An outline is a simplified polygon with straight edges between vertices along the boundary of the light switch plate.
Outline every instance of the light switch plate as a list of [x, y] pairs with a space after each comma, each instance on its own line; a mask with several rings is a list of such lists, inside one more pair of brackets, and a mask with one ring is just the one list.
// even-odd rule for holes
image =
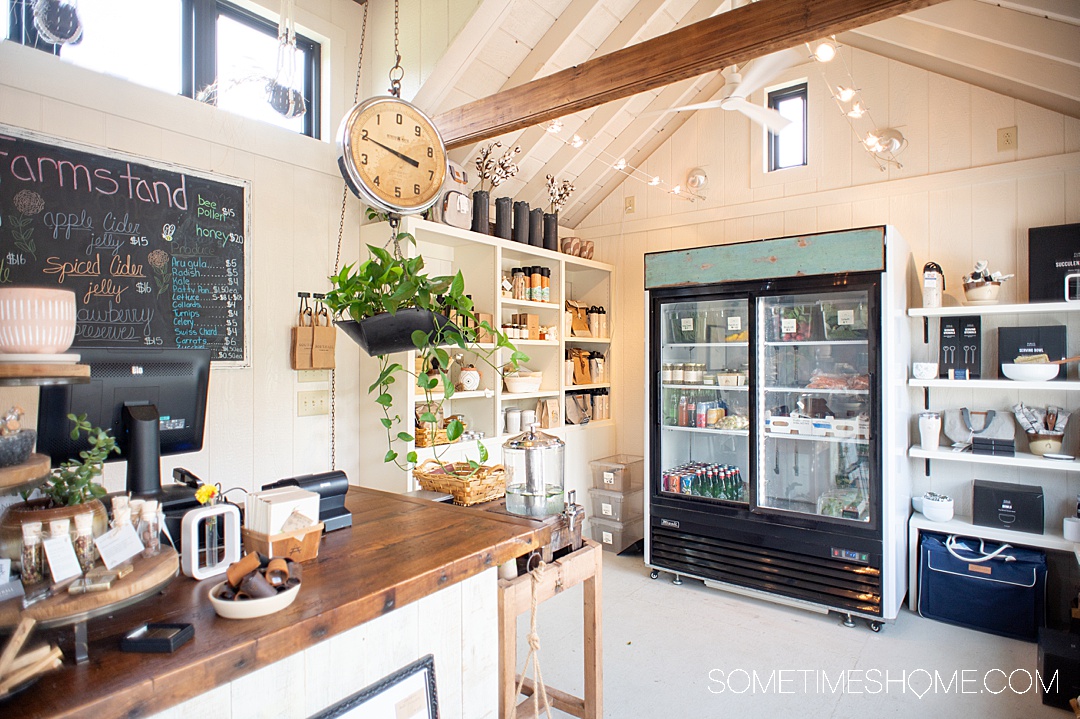
[[1017, 126], [1010, 126], [1012, 127], [999, 128], [997, 138], [999, 152], [1016, 149], [1018, 145]]
[[329, 381], [328, 370], [298, 370], [298, 382], [304, 383], [315, 382], [324, 382]]
[[297, 416], [308, 416], [325, 415], [329, 413], [329, 392], [326, 390], [315, 390], [313, 391], [303, 391], [297, 393]]

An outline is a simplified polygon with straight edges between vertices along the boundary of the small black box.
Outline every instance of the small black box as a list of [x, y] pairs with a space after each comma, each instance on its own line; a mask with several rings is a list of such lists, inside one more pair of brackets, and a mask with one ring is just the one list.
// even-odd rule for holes
[[1042, 700], [1043, 704], [1069, 710], [1069, 700], [1080, 695], [1080, 636], [1043, 627], [1039, 630], [1038, 653], [1038, 665], [1041, 678], [1040, 689], [1044, 687]]
[[977, 525], [1040, 534], [1044, 532], [1043, 487], [976, 479], [973, 485], [973, 524]]
[[[1080, 223], [1029, 229], [1029, 302], [1064, 302], [1066, 298], [1064, 281], [1067, 274], [1080, 273]], [[1070, 294], [1074, 298], [1080, 295], [1080, 289], [1074, 285]]]
[[[1048, 325], [1049, 326], [1001, 327], [998, 331], [998, 345], [999, 377], [1005, 380], [1005, 374], [1001, 371], [1000, 364], [1013, 363], [1017, 357], [1041, 354], [1047, 354], [1050, 360], [1059, 360], [1066, 357], [1067, 338], [1066, 327], [1062, 325]], [[1059, 371], [1056, 380], [1064, 381], [1067, 375], [1067, 371]]]
[[960, 316], [956, 317], [942, 317], [940, 321], [939, 365], [939, 378], [954, 379], [954, 375], [961, 370], [965, 373], [964, 379], [976, 379], [980, 377], [981, 369], [981, 317]]

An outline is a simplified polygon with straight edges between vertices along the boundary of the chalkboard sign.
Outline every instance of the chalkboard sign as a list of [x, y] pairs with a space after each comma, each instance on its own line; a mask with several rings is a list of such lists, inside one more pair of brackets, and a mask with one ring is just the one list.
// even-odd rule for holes
[[54, 286], [74, 290], [77, 301], [77, 328], [73, 347], [212, 349], [212, 359], [241, 365], [245, 360], [247, 193], [246, 181], [218, 177], [104, 150], [88, 148], [0, 125], [0, 285]]

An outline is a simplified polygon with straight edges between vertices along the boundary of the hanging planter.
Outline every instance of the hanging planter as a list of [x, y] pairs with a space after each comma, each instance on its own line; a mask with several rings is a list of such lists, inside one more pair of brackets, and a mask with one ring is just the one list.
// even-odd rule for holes
[[370, 356], [384, 355], [417, 349], [413, 342], [413, 333], [419, 331], [429, 336], [434, 336], [444, 330], [458, 332], [458, 328], [444, 315], [420, 308], [404, 308], [393, 314], [386, 312], [360, 320], [339, 320], [334, 322]]
[[271, 107], [285, 118], [292, 119], [303, 116], [307, 109], [303, 93], [297, 88], [299, 75], [296, 70], [296, 59], [297, 55], [294, 11], [294, 0], [282, 0], [278, 31], [278, 51], [276, 73], [275, 77], [268, 81], [266, 88], [267, 100]]
[[78, 13], [76, 0], [35, 0], [33, 8], [34, 27], [41, 38], [52, 44], [56, 45], [77, 43], [81, 39], [83, 28]]

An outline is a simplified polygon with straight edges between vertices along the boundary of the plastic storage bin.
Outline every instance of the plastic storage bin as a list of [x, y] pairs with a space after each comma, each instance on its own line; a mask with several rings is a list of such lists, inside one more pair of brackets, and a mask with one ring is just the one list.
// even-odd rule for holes
[[644, 525], [642, 517], [624, 522], [610, 521], [591, 516], [590, 521], [592, 536], [595, 541], [601, 544], [604, 550], [619, 553], [634, 543], [644, 538]]
[[626, 493], [593, 488], [589, 490], [591, 502], [591, 512], [589, 516], [619, 522], [625, 522], [631, 519], [642, 517], [644, 492], [640, 490], [632, 493]]
[[639, 456], [620, 454], [590, 462], [593, 476], [593, 486], [598, 489], [627, 493], [634, 492], [643, 488], [644, 464], [644, 458]]

